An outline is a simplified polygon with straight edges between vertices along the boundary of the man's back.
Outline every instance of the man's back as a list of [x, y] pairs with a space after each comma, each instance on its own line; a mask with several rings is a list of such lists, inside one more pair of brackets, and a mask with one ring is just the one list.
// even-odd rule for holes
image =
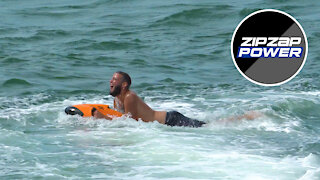
[[124, 107], [124, 111], [126, 114], [129, 113], [133, 116], [131, 117], [138, 120], [140, 117], [143, 121], [147, 122], [151, 122], [155, 120], [156, 120], [163, 124], [165, 123], [166, 112], [164, 111], [155, 111], [152, 109], [139, 97], [133, 91], [129, 90], [125, 94], [123, 102]]

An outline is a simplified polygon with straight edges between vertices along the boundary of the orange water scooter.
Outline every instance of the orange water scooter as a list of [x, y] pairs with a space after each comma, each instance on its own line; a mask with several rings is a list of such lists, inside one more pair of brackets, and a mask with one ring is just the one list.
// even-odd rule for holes
[[120, 117], [122, 116], [122, 113], [119, 112], [115, 110], [109, 108], [109, 105], [99, 104], [80, 104], [71, 106], [65, 108], [65, 113], [69, 115], [79, 115], [83, 117], [91, 117], [93, 114], [94, 110], [98, 110], [101, 113], [105, 115]]

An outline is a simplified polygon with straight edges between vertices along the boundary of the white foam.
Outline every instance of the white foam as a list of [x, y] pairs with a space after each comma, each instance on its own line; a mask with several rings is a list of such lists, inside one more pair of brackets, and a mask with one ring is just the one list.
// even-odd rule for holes
[[311, 153], [307, 157], [300, 159], [301, 162], [303, 167], [305, 167], [307, 169], [305, 174], [298, 180], [315, 180], [320, 179], [320, 160], [319, 156]]
[[311, 153], [308, 156], [302, 159], [301, 158], [302, 164], [303, 166], [309, 168], [320, 168], [320, 158], [318, 157], [319, 156]]
[[308, 92], [301, 92], [301, 94], [304, 94], [310, 96], [308, 95], [315, 96], [320, 96], [320, 91], [312, 91], [314, 92], [310, 91], [306, 91]]
[[300, 178], [298, 179], [301, 180], [320, 180], [320, 168], [313, 170], [307, 170], [305, 174]]
[[[150, 179], [179, 177], [192, 179], [197, 178], [208, 179], [214, 177], [221, 177], [225, 179], [237, 179], [241, 177], [245, 179], [298, 179], [317, 179], [319, 172], [319, 160], [317, 155], [312, 154], [304, 158], [275, 156], [268, 154], [278, 147], [262, 147], [265, 149], [255, 149], [245, 144], [246, 142], [253, 143], [251, 139], [247, 137], [231, 143], [229, 134], [241, 132], [245, 133], [249, 130], [254, 130], [270, 132], [281, 132], [285, 134], [296, 133], [301, 125], [300, 119], [277, 113], [268, 106], [264, 106], [262, 110], [266, 115], [255, 120], [251, 121], [243, 119], [235, 122], [225, 123], [218, 123], [219, 119], [240, 114], [248, 109], [261, 106], [267, 99], [263, 98], [255, 100], [240, 100], [236, 98], [225, 98], [204, 102], [204, 110], [195, 103], [204, 100], [198, 97], [191, 101], [170, 99], [152, 101], [153, 97], [144, 99], [153, 108], [157, 110], [176, 110], [188, 116], [209, 122], [204, 128], [169, 127], [162, 125], [157, 122], [149, 123], [134, 120], [129, 117], [121, 117], [110, 121], [102, 119], [84, 118], [77, 116], [69, 116], [64, 113], [64, 108], [71, 105], [86, 103], [112, 104], [112, 99], [104, 100], [101, 96], [85, 100], [71, 98], [61, 101], [39, 104], [29, 104], [23, 100], [16, 103], [18, 108], [22, 103], [26, 108], [15, 109], [14, 107], [6, 109], [11, 114], [10, 118], [27, 119], [35, 115], [41, 118], [43, 113], [50, 113], [55, 115], [44, 121], [64, 130], [62, 135], [74, 151], [74, 155], [79, 155], [78, 150], [82, 156], [89, 158], [84, 160], [95, 166], [111, 166], [115, 168], [113, 175], [105, 173], [97, 173], [94, 177], [121, 179]], [[38, 174], [42, 173], [49, 177], [57, 175], [61, 168], [38, 162], [33, 170]], [[87, 162], [81, 160], [71, 166], [78, 167]], [[90, 161], [90, 157], [96, 157], [99, 161]], [[129, 169], [125, 172], [121, 172], [123, 166]], [[1, 118], [9, 118], [2, 113], [1, 109]], [[258, 137], [260, 132], [253, 131]], [[46, 98], [44, 95], [35, 98]], [[15, 149], [18, 154], [20, 149]], [[232, 105], [233, 101], [238, 104]]]

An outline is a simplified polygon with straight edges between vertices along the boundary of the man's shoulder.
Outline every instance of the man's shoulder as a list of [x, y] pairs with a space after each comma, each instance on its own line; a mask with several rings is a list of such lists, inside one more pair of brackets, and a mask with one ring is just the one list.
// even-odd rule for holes
[[125, 99], [130, 100], [134, 100], [139, 97], [137, 95], [136, 93], [132, 91], [128, 91], [125, 96]]

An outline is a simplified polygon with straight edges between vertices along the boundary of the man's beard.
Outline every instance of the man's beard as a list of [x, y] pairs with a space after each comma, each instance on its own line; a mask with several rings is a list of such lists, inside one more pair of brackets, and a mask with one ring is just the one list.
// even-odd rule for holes
[[112, 93], [111, 91], [108, 93], [114, 97], [120, 94], [121, 90], [121, 86], [119, 85], [114, 87], [114, 91]]

